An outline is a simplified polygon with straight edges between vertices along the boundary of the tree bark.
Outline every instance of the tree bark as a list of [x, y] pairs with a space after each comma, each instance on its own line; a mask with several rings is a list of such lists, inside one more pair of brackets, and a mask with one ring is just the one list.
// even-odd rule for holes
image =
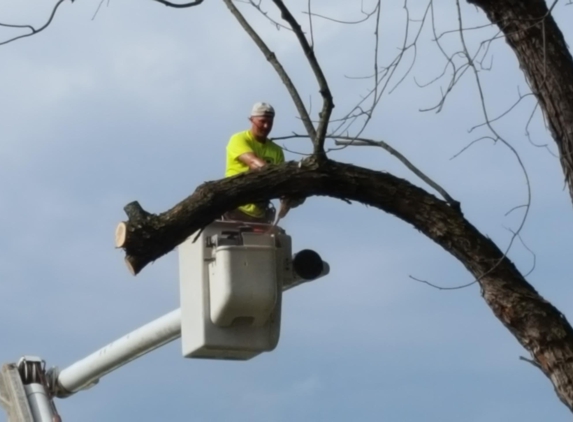
[[270, 199], [293, 194], [304, 196], [319, 195], [360, 202], [380, 209], [394, 215], [412, 225], [453, 255], [478, 279], [483, 297], [495, 315], [530, 353], [534, 360], [553, 384], [560, 399], [573, 411], [573, 330], [564, 316], [552, 305], [539, 295], [495, 244], [468, 222], [458, 210], [413, 184], [389, 174], [329, 160], [319, 165], [311, 162], [301, 165], [291, 162], [254, 172], [202, 184], [193, 194], [170, 210], [158, 215], [148, 214], [135, 202], [126, 207], [130, 219], [124, 223], [125, 235], [123, 247], [126, 252], [126, 259], [135, 275], [150, 262], [165, 254], [226, 211], [253, 200]]
[[551, 134], [557, 145], [563, 170], [572, 200], [573, 200], [573, 60], [563, 35], [550, 13], [545, 0], [466, 0], [471, 4], [478, 6], [485, 12], [491, 22], [497, 25], [504, 34], [506, 41], [513, 50], [537, 100], [546, 118]]

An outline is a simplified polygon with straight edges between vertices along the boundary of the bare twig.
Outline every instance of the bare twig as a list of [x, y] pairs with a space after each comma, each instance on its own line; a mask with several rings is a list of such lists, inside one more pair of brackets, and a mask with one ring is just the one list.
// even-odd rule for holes
[[28, 29], [34, 32], [35, 30], [36, 32], [35, 28], [30, 25], [26, 25], [8, 24], [0, 23], [0, 27], [12, 28], [21, 29]]
[[281, 28], [291, 31], [291, 30], [292, 29], [287, 26], [282, 24], [271, 17], [269, 16], [268, 12], [264, 11], [262, 8], [261, 4], [261, 0], [257, 2], [254, 1], [256, 0], [249, 0], [248, 3], [254, 7], [257, 11], [273, 24], [277, 30]]
[[[481, 42], [473, 57], [466, 53], [463, 49], [450, 54], [446, 52], [440, 41], [440, 36], [437, 35], [434, 10], [434, 6], [432, 3], [431, 10], [431, 14], [432, 28], [434, 39], [439, 50], [446, 59], [446, 64], [441, 74], [424, 84], [419, 83], [415, 80], [416, 84], [421, 87], [426, 87], [440, 80], [451, 66], [452, 74], [446, 90], [441, 92], [441, 97], [437, 104], [431, 107], [419, 109], [423, 112], [435, 110], [437, 113], [441, 112], [450, 93], [470, 68], [470, 63], [479, 63], [483, 70], [483, 63], [491, 44], [495, 40], [502, 39], [501, 30], [498, 30], [497, 34], [489, 39]], [[460, 65], [456, 65], [455, 59], [459, 57], [465, 59], [465, 62]], [[461, 34], [466, 28], [458, 26], [456, 33]], [[483, 50], [483, 56], [480, 61], [478, 58]], [[474, 30], [478, 28], [483, 29], [480, 27], [474, 27]], [[482, 27], [490, 26], [489, 24]]]
[[178, 8], [187, 8], [197, 6], [203, 3], [204, 0], [196, 0], [192, 2], [181, 4], [174, 3], [164, 0], [152, 0], [154, 1], [169, 7]]
[[259, 48], [266, 58], [272, 65], [290, 94], [293, 100], [307, 132], [314, 140], [316, 132], [311, 119], [297, 90], [294, 84], [287, 73], [278, 60], [276, 56], [269, 48], [247, 21], [233, 3], [233, 0], [223, 0], [235, 18]]
[[548, 14], [551, 14], [554, 8], [557, 4], [559, 0], [554, 0], [554, 1], [551, 6], [550, 6], [548, 10]]
[[44, 30], [50, 25], [53, 20], [58, 8], [66, 0], [58, 0], [54, 7], [48, 20], [44, 25], [37, 29], [30, 25], [18, 25], [4, 24], [0, 23], [0, 26], [12, 28], [25, 28], [30, 30], [32, 32], [17, 36], [2, 42], [0, 42], [0, 46], [4, 45], [17, 40], [34, 35]]
[[[492, 136], [484, 136], [474, 141], [453, 157], [455, 158], [474, 144], [482, 140], [489, 139], [495, 143], [499, 141], [507, 147], [516, 158], [525, 178], [527, 189], [527, 200], [525, 205], [518, 208], [526, 208], [523, 217], [517, 229], [512, 231], [512, 236], [502, 257], [487, 272], [476, 278], [473, 282], [452, 288], [444, 288], [420, 279], [415, 279], [436, 288], [451, 290], [459, 289], [469, 286], [478, 281], [496, 268], [508, 254], [516, 238], [523, 242], [520, 236], [520, 233], [524, 226], [530, 209], [531, 201], [531, 186], [527, 171], [518, 153], [512, 145], [500, 135], [493, 126], [493, 122], [509, 112], [525, 97], [529, 95], [521, 96], [519, 100], [506, 112], [494, 119], [490, 118], [485, 101], [485, 97], [479, 73], [477, 66], [480, 65], [478, 58], [481, 49], [485, 47], [486, 51], [493, 39], [498, 39], [497, 35], [491, 39], [481, 43], [476, 53], [472, 56], [469, 52], [465, 39], [460, 6], [460, 1], [456, 0], [458, 16], [458, 32], [461, 44], [461, 50], [449, 56], [437, 41], [438, 46], [447, 60], [447, 66], [451, 65], [453, 68], [453, 76], [446, 92], [442, 97], [438, 106], [438, 110], [442, 107], [447, 95], [460, 78], [467, 70], [471, 70], [474, 76], [482, 108], [485, 123], [479, 126], [486, 126], [492, 134]], [[453, 61], [453, 57], [461, 57], [465, 59], [465, 63], [458, 68]], [[432, 10], [432, 22], [434, 22], [433, 9]], [[433, 24], [434, 35], [435, 33], [435, 24]], [[524, 247], [531, 251], [524, 243]], [[484, 61], [485, 56], [480, 60]]]
[[[355, 24], [362, 23], [366, 21], [376, 14], [377, 15], [375, 33], [376, 44], [378, 43], [379, 33], [378, 28], [380, 20], [379, 17], [380, 6], [381, 0], [378, 0], [375, 7], [372, 11], [366, 11], [362, 6], [361, 11], [364, 15], [363, 19], [355, 21], [344, 21], [328, 17], [314, 13], [312, 13], [312, 17], [319, 17], [333, 22], [345, 24]], [[369, 113], [361, 108], [360, 104], [367, 100], [369, 96], [371, 96], [375, 89], [373, 89], [368, 96], [361, 101], [354, 109], [360, 111], [355, 117], [352, 111], [342, 118], [338, 119], [331, 119], [329, 123], [339, 122], [341, 127], [347, 123], [351, 125], [358, 115], [368, 115]], [[375, 70], [378, 69], [378, 63], [377, 52], [378, 48], [377, 45], [375, 47]], [[377, 70], [374, 71], [374, 76], [368, 76], [368, 78], [374, 77], [375, 88], [379, 86], [379, 82], [376, 78]], [[332, 131], [332, 133], [344, 133], [347, 128], [340, 130], [340, 127]]]
[[[381, 5], [379, 0], [376, 9], [376, 22], [374, 34], [375, 38], [374, 57], [374, 91], [372, 105], [372, 111], [375, 107], [379, 96], [378, 94], [379, 82], [377, 75], [379, 74], [379, 55], [380, 31], [379, 31], [381, 11]], [[369, 113], [368, 116], [370, 119], [373, 113]]]
[[[525, 127], [525, 134], [529, 142], [534, 146], [540, 148], [545, 148], [553, 157], [558, 158], [560, 157], [552, 151], [547, 143], [543, 144], [538, 144], [534, 142], [531, 136], [531, 134], [529, 130], [529, 127], [537, 110], [539, 109], [539, 102], [536, 102], [536, 103], [529, 117]], [[545, 121], [545, 117], [542, 113], [543, 120]]]
[[489, 140], [493, 141], [494, 145], [497, 140], [497, 139], [490, 136], [484, 136], [474, 140], [463, 148], [457, 153], [453, 155], [450, 159], [451, 160], [452, 160], [456, 158], [466, 151], [472, 146], [477, 143], [482, 141], [483, 140]]
[[431, 287], [435, 288], [439, 290], [458, 290], [466, 288], [471, 286], [478, 282], [478, 280], [475, 280], [466, 284], [461, 285], [457, 286], [449, 287], [440, 286], [422, 279], [417, 278], [413, 276], [408, 276], [412, 279], [421, 283], [429, 285]]
[[519, 359], [529, 363], [534, 366], [538, 369], [542, 370], [541, 366], [536, 362], [533, 360], [526, 358], [522, 356], [521, 355]]
[[[426, 175], [414, 165], [402, 154], [384, 141], [376, 141], [366, 138], [337, 135], [327, 135], [325, 138], [334, 139], [336, 145], [351, 146], [376, 146], [382, 148], [398, 159], [400, 161], [410, 170], [442, 196], [450, 206], [460, 212], [461, 212], [460, 203], [452, 198], [441, 186]], [[275, 138], [272, 140], [281, 140], [297, 138], [306, 138], [306, 135], [292, 135]]]
[[[413, 50], [413, 57], [412, 62], [409, 67], [394, 86], [390, 89], [389, 93], [391, 93], [403, 82], [413, 67], [416, 59], [417, 49], [417, 43], [427, 18], [431, 4], [433, 0], [429, 0], [428, 4], [421, 19], [417, 20], [411, 19], [407, 0], [404, 1], [403, 7], [405, 14], [405, 27], [403, 41], [398, 53], [390, 63], [386, 66], [380, 66], [376, 53], [379, 40], [379, 29], [380, 21], [378, 16], [381, 6], [381, 1], [379, 0], [375, 8], [372, 13], [376, 13], [375, 48], [375, 56], [374, 61], [376, 69], [375, 74], [354, 79], [359, 79], [374, 78], [374, 87], [344, 116], [336, 120], [340, 125], [331, 131], [331, 134], [342, 134], [348, 132], [350, 128], [359, 118], [364, 117], [364, 120], [355, 136], [360, 136], [366, 128], [372, 118], [374, 112], [390, 85], [404, 57], [409, 50]], [[412, 41], [408, 42], [410, 31], [410, 21], [421, 22]], [[372, 105], [368, 108], [363, 108], [363, 104], [371, 98], [372, 96]]]
[[[468, 61], [468, 66], [472, 69], [474, 76], [482, 108], [482, 112], [487, 126], [493, 135], [493, 139], [502, 143], [510, 150], [517, 160], [519, 165], [522, 170], [526, 182], [527, 198], [524, 216], [517, 229], [511, 239], [508, 246], [507, 250], [504, 255], [508, 253], [515, 239], [519, 234], [524, 226], [528, 216], [531, 204], [531, 186], [528, 173], [520, 156], [513, 146], [498, 133], [493, 126], [486, 107], [485, 98], [480, 76], [473, 60], [470, 55], [465, 41], [465, 37], [463, 31], [459, 31], [462, 50]], [[460, 7], [460, 0], [456, 0], [456, 4], [458, 12], [459, 29], [463, 28], [461, 8]]]
[[293, 154], [305, 157], [308, 157], [312, 155], [312, 154], [296, 151], [284, 146], [285, 145], [281, 145], [281, 147], [283, 150]]
[[[471, 27], [463, 28], [463, 31], [467, 31], [478, 30], [494, 26], [496, 24], [490, 23], [486, 23], [488, 24], [478, 25]], [[456, 28], [456, 29], [444, 31], [433, 40], [436, 41], [440, 39], [445, 35], [451, 34], [455, 34], [459, 33], [459, 28]]]
[[325, 16], [320, 14], [314, 13], [313, 12], [311, 16], [320, 18], [336, 23], [348, 25], [353, 25], [362, 23], [366, 21], [372, 16], [374, 12], [370, 13], [365, 13], [365, 16], [361, 19], [355, 21], [351, 21], [343, 20]]
[[504, 214], [507, 216], [513, 212], [517, 210], [522, 208], [526, 208], [527, 206], [527, 204], [522, 204], [524, 205], [519, 205], [512, 208]]
[[308, 0], [308, 7], [307, 5], [308, 10], [308, 14], [310, 37], [310, 44], [311, 48], [314, 48], [314, 37], [313, 24], [312, 9], [311, 11], [312, 0]]
[[314, 153], [320, 156], [324, 155], [324, 145], [325, 137], [330, 119], [331, 114], [334, 107], [332, 95], [327, 81], [315, 55], [313, 49], [310, 45], [299, 24], [282, 0], [272, 0], [280, 11], [283, 19], [288, 22], [295, 34], [301, 46], [309, 64], [318, 82], [320, 93], [323, 99], [323, 106], [319, 115], [320, 121], [315, 133], [309, 133], [312, 139], [314, 146]]
[[[446, 99], [468, 69], [479, 65], [481, 70], [490, 70], [491, 66], [484, 66], [484, 62], [487, 56], [492, 43], [497, 40], [505, 39], [507, 35], [502, 31], [513, 22], [511, 20], [507, 21], [504, 28], [499, 28], [496, 34], [490, 38], [481, 42], [474, 55], [470, 56], [468, 50], [462, 46], [462, 49], [451, 54], [446, 53], [440, 42], [440, 38], [446, 34], [456, 33], [462, 36], [464, 32], [471, 30], [477, 30], [487, 28], [495, 25], [490, 23], [467, 28], [459, 25], [457, 29], [445, 31], [438, 35], [436, 29], [433, 5], [432, 6], [432, 26], [434, 35], [434, 39], [439, 49], [446, 59], [446, 65], [443, 72], [438, 76], [425, 84], [421, 84], [415, 81], [420, 87], [424, 87], [434, 83], [445, 75], [448, 68], [452, 67], [452, 75], [446, 91], [441, 93], [441, 97], [438, 103], [434, 106], [422, 109], [419, 111], [433, 111], [440, 112], [445, 104]], [[540, 18], [530, 19], [531, 22], [529, 27], [534, 27], [540, 24], [544, 26], [546, 18], [550, 15], [558, 0], [554, 0], [550, 10]], [[465, 62], [460, 65], [455, 64], [454, 59], [459, 57], [465, 58]], [[458, 16], [461, 14], [458, 6]], [[481, 54], [482, 58], [478, 59]]]
[[496, 117], [492, 118], [488, 121], [474, 126], [470, 128], [469, 132], [472, 133], [471, 132], [480, 127], [485, 126], [489, 123], [492, 123], [504, 117], [508, 114], [520, 104], [522, 100], [528, 97], [532, 96], [534, 97], [533, 93], [530, 92], [524, 95], [519, 94], [519, 97], [517, 101], [503, 112]]
[[521, 235], [521, 234], [517, 233], [510, 228], [505, 228], [512, 233], [512, 234], [517, 236], [518, 239], [522, 245], [532, 256], [533, 261], [532, 268], [522, 276], [526, 277], [529, 276], [534, 270], [536, 267], [536, 255], [530, 247], [526, 244]]
[[[336, 136], [335, 144], [338, 145], [367, 146], [375, 146], [383, 148], [399, 160], [410, 170], [426, 183], [439, 193], [453, 208], [461, 212], [461, 209], [459, 201], [454, 200], [439, 184], [435, 182], [415, 166], [404, 156], [384, 141], [375, 141], [363, 138], [348, 137], [342, 136]], [[344, 141], [338, 140], [340, 139], [344, 139]]]
[[[92, 21], [95, 20], [96, 17], [99, 12], [101, 7], [105, 1], [106, 0], [100, 0], [100, 3], [99, 3], [97, 8], [92, 17]], [[109, 4], [109, 0], [108, 1], [108, 6]]]

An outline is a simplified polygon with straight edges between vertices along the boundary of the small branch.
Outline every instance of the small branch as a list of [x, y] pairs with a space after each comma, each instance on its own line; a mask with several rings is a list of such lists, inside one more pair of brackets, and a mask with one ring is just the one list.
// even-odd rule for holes
[[516, 235], [518, 239], [521, 243], [524, 248], [532, 255], [532, 261], [533, 261], [531, 269], [524, 274], [524, 277], [527, 277], [535, 270], [536, 266], [536, 259], [537, 257], [535, 253], [525, 242], [522, 237], [521, 234], [516, 233], [515, 231], [510, 228], [505, 228], [509, 231], [514, 235]]
[[[539, 102], [537, 100], [526, 124], [525, 129], [525, 134], [529, 142], [534, 146], [540, 148], [545, 148], [555, 159], [560, 157], [552, 151], [547, 143], [545, 144], [538, 144], [534, 142], [529, 131], [529, 127], [534, 117], [539, 106]], [[542, 116], [543, 120], [545, 121], [545, 116], [543, 113]], [[544, 125], [547, 127], [547, 124]]]
[[450, 287], [446, 287], [437, 285], [432, 283], [425, 280], [419, 279], [415, 277], [411, 276], [408, 276], [412, 279], [418, 282], [428, 285], [433, 288], [440, 290], [447, 291], [456, 290], [460, 290], [469, 287], [478, 282], [478, 280], [475, 280], [471, 282], [462, 285]]
[[460, 4], [460, 0], [456, 0], [458, 19], [460, 42], [462, 47], [462, 51], [467, 61], [468, 66], [472, 71], [481, 104], [482, 111], [487, 127], [494, 137], [494, 142], [498, 141], [507, 147], [517, 160], [519, 166], [523, 172], [526, 185], [527, 198], [524, 215], [517, 229], [514, 233], [504, 254], [506, 255], [512, 247], [513, 243], [525, 225], [530, 211], [532, 195], [532, 189], [527, 170], [524, 163], [516, 149], [506, 140], [501, 136], [493, 126], [492, 120], [490, 119], [485, 100], [485, 95], [479, 72], [475, 64], [474, 58], [471, 57], [467, 46], [463, 30], [463, 22]]
[[529, 363], [538, 369], [539, 369], [543, 371], [540, 365], [536, 362], [530, 359], [526, 358], [522, 356], [520, 356], [519, 359]]
[[29, 25], [25, 25], [9, 24], [0, 23], [0, 27], [14, 28], [19, 29], [28, 29], [33, 32], [36, 32], [35, 28], [33, 26]]
[[[327, 135], [325, 138], [334, 139], [336, 145], [355, 146], [376, 146], [384, 149], [399, 160], [409, 169], [421, 179], [438, 192], [439, 192], [452, 208], [461, 213], [461, 208], [460, 203], [452, 198], [442, 187], [427, 176], [414, 165], [403, 155], [384, 141], [374, 141], [369, 139], [344, 136], [337, 136]], [[273, 140], [280, 140], [306, 137], [305, 135], [295, 135], [273, 138]]]
[[314, 48], [314, 38], [313, 23], [313, 19], [312, 15], [311, 6], [312, 0], [308, 0], [308, 6], [307, 4], [308, 11], [309, 27], [310, 33], [310, 37], [311, 39], [310, 44], [311, 48]]
[[54, 7], [50, 16], [48, 20], [44, 25], [37, 29], [30, 25], [16, 25], [4, 24], [0, 23], [0, 26], [12, 28], [25, 28], [30, 29], [31, 33], [20, 35], [2, 42], [0, 42], [0, 46], [4, 45], [22, 38], [28, 37], [36, 34], [44, 30], [50, 25], [53, 20], [58, 8], [66, 0], [58, 0]]
[[291, 31], [291, 28], [288, 27], [278, 22], [269, 16], [268, 12], [264, 11], [261, 6], [261, 1], [263, 0], [259, 0], [257, 4], [254, 0], [249, 0], [249, 4], [255, 8], [258, 12], [274, 25], [277, 30], [281, 28], [285, 29], [286, 30]]
[[142, 208], [140, 204], [136, 201], [135, 201], [128, 204], [124, 207], [124, 210], [129, 219], [142, 220], [148, 218], [150, 214]]
[[92, 17], [92, 21], [95, 20], [96, 17], [99, 12], [99, 11], [101, 7], [105, 1], [106, 0], [100, 0], [100, 3], [99, 3], [97, 8]]
[[164, 0], [152, 0], [154, 1], [169, 7], [178, 8], [188, 8], [192, 7], [197, 6], [203, 3], [204, 0], [197, 0], [189, 3], [181, 4], [174, 3]]
[[508, 215], [515, 211], [522, 208], [527, 208], [527, 204], [523, 204], [525, 205], [520, 205], [513, 207], [508, 211], [505, 214], [505, 216], [510, 216]]
[[[414, 165], [404, 156], [384, 141], [375, 141], [362, 138], [355, 138], [351, 137], [337, 136], [335, 140], [335, 145], [366, 146], [376, 146], [384, 149], [399, 160], [409, 169], [421, 179], [438, 192], [448, 203], [453, 208], [459, 212], [461, 212], [460, 203], [452, 198], [442, 187], [427, 176]], [[339, 139], [346, 139], [343, 141], [337, 139]]]
[[494, 144], [499, 140], [496, 138], [494, 138], [490, 136], [484, 136], [474, 140], [467, 145], [458, 152], [451, 157], [450, 160], [456, 159], [458, 157], [463, 153], [473, 146], [473, 145], [484, 140], [491, 140]]
[[[421, 179], [440, 194], [452, 208], [461, 214], [461, 207], [460, 203], [451, 197], [446, 190], [427, 176], [413, 164], [403, 155], [384, 141], [376, 141], [369, 139], [357, 137], [327, 135], [326, 138], [333, 139], [335, 140], [335, 144], [341, 146], [376, 146], [384, 149], [399, 160], [409, 169]], [[281, 140], [297, 138], [304, 138], [307, 136], [294, 134], [294, 135], [273, 138], [273, 140]]]
[[334, 107], [332, 95], [326, 79], [312, 48], [303, 32], [301, 27], [282, 0], [272, 0], [280, 11], [283, 19], [288, 22], [299, 41], [308, 62], [318, 82], [320, 93], [323, 99], [323, 107], [319, 114], [320, 120], [315, 134], [310, 135], [314, 145], [314, 154], [318, 156], [325, 156], [324, 146], [325, 138], [332, 111]]
[[272, 65], [286, 87], [293, 100], [302, 120], [306, 130], [313, 140], [316, 136], [316, 132], [311, 119], [297, 90], [294, 84], [287, 73], [278, 60], [275, 55], [268, 47], [235, 6], [232, 0], [223, 0], [235, 18], [259, 48], [266, 58]]
[[365, 15], [366, 16], [361, 19], [354, 21], [347, 21], [334, 18], [333, 18], [319, 14], [312, 12], [312, 16], [320, 18], [336, 23], [348, 25], [353, 25], [362, 23], [366, 21], [371, 17], [374, 12], [370, 13], [366, 13]]
[[517, 107], [525, 98], [535, 95], [531, 92], [528, 93], [523, 95], [519, 93], [519, 97], [517, 101], [516, 101], [508, 108], [496, 117], [492, 118], [489, 119], [489, 120], [474, 126], [469, 129], [469, 133], [473, 132], [476, 129], [488, 125], [488, 123], [492, 123], [499, 120], [504, 117]]
[[[479, 30], [484, 28], [488, 28], [494, 26], [494, 24], [492, 23], [489, 23], [485, 24], [479, 25], [472, 27], [468, 27], [461, 29], [464, 31]], [[443, 32], [434, 39], [434, 41], [436, 41], [443, 37], [445, 35], [454, 33], [455, 34], [459, 32], [459, 27], [458, 29], [448, 30]]]
[[[367, 17], [376, 16], [374, 33], [375, 39], [374, 52], [374, 63], [375, 71], [373, 75], [349, 78], [350, 79], [374, 79], [374, 87], [356, 104], [352, 108], [346, 115], [336, 120], [340, 124], [329, 132], [332, 134], [345, 134], [360, 118], [365, 117], [355, 135], [357, 137], [361, 136], [372, 119], [374, 112], [390, 85], [397, 73], [398, 69], [409, 50], [413, 50], [413, 56], [412, 61], [409, 67], [395, 84], [389, 89], [388, 94], [390, 94], [400, 86], [412, 69], [415, 63], [417, 55], [417, 42], [422, 33], [423, 28], [427, 18], [433, 0], [429, 0], [427, 7], [424, 10], [419, 26], [414, 34], [412, 42], [408, 42], [411, 33], [410, 24], [414, 20], [410, 18], [410, 14], [406, 0], [404, 0], [405, 22], [405, 26], [402, 44], [399, 48], [399, 52], [388, 65], [382, 67], [378, 61], [377, 51], [379, 43], [381, 0], [378, 0], [372, 12], [368, 12]], [[372, 104], [367, 108], [363, 106], [372, 97]]]

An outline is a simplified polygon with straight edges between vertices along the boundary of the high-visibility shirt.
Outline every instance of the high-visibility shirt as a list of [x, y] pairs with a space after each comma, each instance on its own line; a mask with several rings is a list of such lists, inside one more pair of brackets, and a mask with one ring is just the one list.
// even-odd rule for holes
[[[279, 164], [284, 162], [284, 154], [282, 148], [268, 139], [263, 143], [256, 140], [249, 129], [235, 134], [231, 137], [227, 145], [226, 152], [227, 150], [225, 177], [230, 177], [249, 170], [248, 166], [237, 158], [246, 152], [252, 152], [259, 158], [271, 164]], [[243, 212], [254, 217], [261, 217], [264, 213], [264, 209], [254, 204], [248, 204], [238, 208]]]

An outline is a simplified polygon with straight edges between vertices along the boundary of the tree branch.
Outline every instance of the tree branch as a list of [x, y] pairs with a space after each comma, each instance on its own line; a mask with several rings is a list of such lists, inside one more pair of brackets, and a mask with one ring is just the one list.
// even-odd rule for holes
[[30, 25], [18, 25], [4, 24], [0, 23], [0, 26], [12, 28], [25, 28], [30, 29], [31, 32], [26, 34], [20, 35], [2, 42], [0, 42], [0, 46], [4, 45], [22, 38], [28, 37], [36, 34], [42, 31], [48, 27], [52, 22], [57, 11], [59, 7], [65, 0], [58, 0], [54, 7], [48, 20], [44, 25], [37, 29]]
[[324, 168], [312, 161], [303, 160], [302, 164], [297, 162], [290, 162], [216, 181], [207, 182], [199, 186], [193, 194], [168, 211], [157, 215], [146, 212], [135, 202], [126, 206], [128, 221], [122, 222], [125, 234], [116, 245], [124, 249], [134, 274], [138, 273], [149, 263], [168, 253], [188, 237], [220, 216], [225, 212], [246, 203], [294, 195], [305, 196], [318, 195], [357, 201], [381, 209], [407, 221], [433, 237], [442, 237], [435, 232], [444, 229], [443, 223], [434, 222], [428, 225], [428, 221], [437, 218], [460, 220], [460, 214], [447, 204], [417, 186], [389, 174], [328, 160], [324, 164]]
[[[402, 154], [384, 141], [375, 141], [370, 139], [359, 137], [343, 136], [327, 135], [325, 138], [334, 139], [336, 145], [345, 146], [376, 146], [382, 148], [402, 162], [405, 166], [436, 191], [446, 200], [451, 207], [461, 213], [461, 207], [459, 201], [454, 200], [441, 186], [426, 175], [414, 165]], [[294, 134], [294, 135], [285, 136], [273, 138], [273, 140], [281, 140], [307, 137], [303, 135]]]
[[232, 0], [223, 0], [235, 18], [259, 48], [266, 58], [272, 65], [290, 94], [293, 100], [305, 127], [305, 129], [311, 138], [312, 139], [316, 139], [316, 132], [311, 119], [297, 90], [287, 73], [274, 54], [242, 15], [233, 3]]
[[318, 156], [324, 156], [324, 146], [325, 138], [332, 111], [334, 107], [332, 95], [326, 79], [315, 55], [313, 49], [310, 45], [301, 27], [282, 0], [272, 0], [280, 11], [283, 19], [288, 22], [296, 36], [301, 46], [309, 64], [317, 80], [319, 87], [319, 91], [323, 99], [323, 106], [319, 116], [320, 119], [317, 130], [314, 136], [309, 133], [313, 142], [314, 148], [314, 154]]
[[511, 262], [490, 239], [483, 235], [468, 221], [445, 202], [407, 181], [389, 174], [326, 159], [320, 166], [312, 162], [290, 162], [200, 185], [193, 194], [169, 210], [157, 215], [135, 210], [135, 221], [124, 222], [126, 235], [122, 247], [126, 253], [126, 259], [135, 275], [149, 263], [174, 249], [180, 243], [227, 211], [245, 203], [295, 194], [306, 196], [318, 195], [357, 201], [384, 211], [397, 217], [411, 225], [458, 259], [478, 279], [484, 299], [497, 317], [512, 333], [522, 346], [529, 351], [555, 386], [559, 395], [571, 409], [573, 403], [566, 401], [573, 386], [573, 331], [566, 318], [528, 283]]
[[204, 0], [196, 0], [192, 2], [183, 4], [179, 4], [170, 2], [165, 0], [152, 0], [154, 1], [169, 7], [178, 8], [187, 8], [197, 6], [203, 3]]
[[[460, 202], [455, 200], [449, 195], [445, 189], [426, 175], [408, 160], [407, 158], [384, 141], [375, 141], [368, 139], [343, 136], [336, 136], [335, 143], [337, 145], [360, 146], [376, 146], [384, 149], [394, 156], [406, 166], [410, 170], [442, 196], [452, 208], [461, 213], [461, 209]], [[344, 141], [339, 140], [344, 138]]]

